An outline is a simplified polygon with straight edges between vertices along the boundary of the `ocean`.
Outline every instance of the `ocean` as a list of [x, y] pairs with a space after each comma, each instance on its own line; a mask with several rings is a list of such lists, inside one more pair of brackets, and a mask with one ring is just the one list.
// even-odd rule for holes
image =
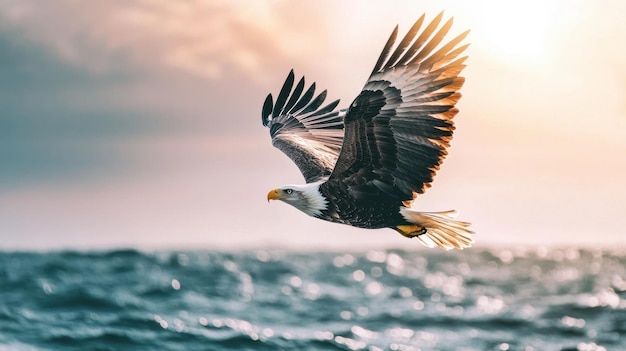
[[460, 251], [417, 249], [413, 251], [391, 250], [339, 252], [304, 252], [284, 250], [218, 251], [141, 251], [133, 250], [34, 252], [0, 252], [0, 350], [425, 350], [539, 350], [626, 350], [626, 250], [578, 249], [538, 248], [487, 249], [476, 248]]

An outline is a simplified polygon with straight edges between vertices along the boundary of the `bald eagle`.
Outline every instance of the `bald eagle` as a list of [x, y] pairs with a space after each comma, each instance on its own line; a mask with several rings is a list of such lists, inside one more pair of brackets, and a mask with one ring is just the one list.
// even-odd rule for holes
[[363, 228], [392, 228], [407, 238], [417, 238], [426, 246], [446, 249], [470, 247], [473, 241], [469, 223], [456, 220], [455, 211], [435, 212], [420, 212], [411, 208], [412, 201], [429, 186], [447, 153], [454, 129], [453, 117], [459, 112], [455, 105], [461, 97], [459, 91], [465, 80], [459, 76], [467, 56], [459, 57], [469, 44], [459, 46], [470, 31], [464, 32], [446, 43], [442, 43], [452, 24], [452, 18], [440, 26], [443, 12], [421, 30], [425, 16], [421, 16], [393, 50], [398, 31], [397, 25], [384, 47], [364, 87], [347, 109], [336, 110], [339, 100], [321, 107], [327, 95], [326, 89], [315, 97], [315, 83], [306, 89], [304, 77], [294, 86], [294, 72], [290, 71], [275, 101], [270, 93], [262, 106], [262, 124], [269, 128], [273, 146], [285, 153], [297, 166], [306, 180], [305, 185], [288, 185], [269, 191], [267, 200], [281, 200], [314, 217], [328, 221]]

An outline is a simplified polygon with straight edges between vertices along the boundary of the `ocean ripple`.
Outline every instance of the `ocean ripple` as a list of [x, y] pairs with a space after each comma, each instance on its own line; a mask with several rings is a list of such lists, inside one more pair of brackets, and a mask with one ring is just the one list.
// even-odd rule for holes
[[100, 252], [0, 253], [0, 350], [226, 350], [510, 350], [626, 350], [626, 255], [625, 251], [592, 249], [553, 249], [552, 248], [474, 249], [456, 252], [381, 250], [342, 253], [265, 250], [237, 252], [190, 251], [186, 252], [144, 252], [129, 250]]

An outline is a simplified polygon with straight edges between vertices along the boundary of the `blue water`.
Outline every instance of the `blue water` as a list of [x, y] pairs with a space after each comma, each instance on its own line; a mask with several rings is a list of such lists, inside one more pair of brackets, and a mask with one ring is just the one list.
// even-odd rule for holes
[[131, 250], [100, 252], [0, 253], [0, 350], [423, 350], [626, 350], [626, 250], [537, 249], [493, 250], [473, 248], [465, 251], [444, 252], [439, 250], [349, 252], [345, 253], [270, 251], [223, 252], [202, 251], [186, 252], [143, 252]]

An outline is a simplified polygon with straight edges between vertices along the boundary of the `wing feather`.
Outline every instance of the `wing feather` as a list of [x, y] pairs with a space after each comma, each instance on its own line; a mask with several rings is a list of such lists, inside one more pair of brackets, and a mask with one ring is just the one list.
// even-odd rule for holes
[[327, 91], [325, 90], [315, 98], [301, 111], [300, 110], [300, 114], [305, 114], [316, 111], [323, 103], [327, 95]]
[[289, 113], [301, 96], [305, 85], [305, 81], [304, 77], [302, 77], [296, 86], [289, 99], [283, 110], [284, 113]]
[[398, 27], [396, 24], [396, 26], [390, 37], [384, 47], [378, 59], [372, 72], [373, 73], [379, 71], [382, 67], [391, 49], [392, 48], [398, 33]]
[[292, 90], [294, 81], [294, 73], [292, 69], [288, 75], [280, 91], [273, 109], [273, 115], [272, 113], [273, 118], [278, 117], [282, 112], [282, 110], [286, 102], [288, 97]]
[[[387, 65], [394, 65], [405, 51], [408, 46], [410, 45], [413, 38], [416, 33], [418, 33], [421, 26], [425, 18], [425, 14], [422, 15], [415, 23], [397, 47], [393, 54], [387, 61]], [[382, 66], [376, 70], [376, 72], [380, 70]], [[381, 55], [385, 54], [384, 51]], [[393, 42], [390, 44], [393, 45]], [[396, 30], [397, 32], [397, 25]]]
[[331, 112], [336, 108], [339, 103], [339, 100], [336, 100], [332, 102], [321, 108], [320, 108], [312, 114], [311, 113], [311, 117], [315, 117]]
[[315, 92], [316, 86], [315, 81], [306, 91], [303, 96], [299, 99], [293, 108], [288, 111], [288, 113], [295, 114], [296, 114], [308, 104], [311, 100], [312, 99]]
[[[458, 92], [465, 80], [458, 76], [464, 67], [465, 57], [458, 58], [468, 45], [459, 46], [469, 32], [464, 32], [447, 42], [443, 42], [453, 23], [451, 18], [439, 27], [444, 13], [440, 13], [420, 32], [424, 18], [420, 17], [392, 52], [392, 48], [397, 34], [397, 26], [387, 43], [369, 79], [346, 113], [344, 120], [345, 136], [340, 154], [329, 180], [342, 182], [360, 196], [383, 192], [404, 201], [413, 200], [413, 193], [423, 193], [430, 184], [446, 155], [454, 130], [453, 118], [459, 111], [454, 107], [462, 95]], [[447, 233], [440, 233], [441, 239], [445, 239]]]
[[304, 92], [305, 80], [303, 76], [294, 88], [295, 78], [291, 69], [279, 93], [275, 103], [270, 93], [265, 101], [262, 110], [262, 123], [269, 128], [273, 145], [285, 153], [299, 168], [307, 183], [314, 182], [330, 175], [337, 159], [342, 145], [343, 137], [343, 116], [346, 111], [334, 111], [340, 100], [334, 101], [322, 107], [327, 95], [326, 89], [314, 97], [316, 87], [315, 82]]
[[[443, 12], [440, 12], [431, 22], [424, 30], [409, 49], [405, 52], [401, 60], [396, 64], [399, 66], [404, 66], [410, 63], [411, 58], [413, 58], [415, 54], [424, 44], [428, 39], [439, 24], [443, 16]], [[414, 37], [414, 33], [407, 33], [407, 36], [411, 36], [412, 41]], [[386, 67], [391, 67], [396, 66], [392, 64]]]
[[419, 52], [407, 63], [410, 64], [416, 62], [420, 62], [424, 64], [427, 62], [425, 59], [432, 51], [436, 47], [441, 43], [445, 36], [448, 32], [452, 24], [452, 19], [449, 19], [439, 30], [427, 44], [423, 46]]
[[268, 95], [265, 100], [262, 109], [262, 122], [264, 126], [267, 126], [269, 122], [269, 117], [272, 112], [273, 108], [273, 99], [271, 94], [268, 94]]

